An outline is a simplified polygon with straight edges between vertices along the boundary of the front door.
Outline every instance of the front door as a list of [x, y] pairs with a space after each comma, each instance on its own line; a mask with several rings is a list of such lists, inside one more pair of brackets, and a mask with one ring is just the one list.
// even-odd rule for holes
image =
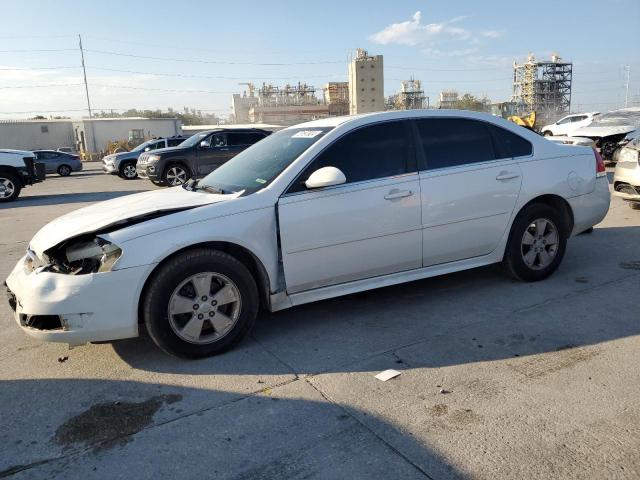
[[197, 152], [197, 163], [196, 167], [198, 176], [204, 176], [211, 172], [231, 158], [231, 153], [227, 143], [227, 138], [226, 133], [221, 132], [214, 133], [202, 141]]
[[423, 233], [423, 266], [429, 266], [486, 255], [494, 250], [505, 232], [518, 197], [522, 180], [520, 167], [515, 157], [531, 155], [531, 143], [511, 132], [486, 122], [471, 119], [455, 118], [433, 118], [416, 120], [422, 164], [420, 175]]
[[[290, 294], [316, 288], [418, 268], [422, 263], [420, 190], [409, 121], [392, 121], [366, 126], [349, 133], [335, 142], [313, 160], [279, 201], [278, 210], [282, 252], [287, 290]], [[340, 169], [346, 176], [346, 184], [310, 190], [303, 183], [315, 170], [326, 166], [333, 166]]]

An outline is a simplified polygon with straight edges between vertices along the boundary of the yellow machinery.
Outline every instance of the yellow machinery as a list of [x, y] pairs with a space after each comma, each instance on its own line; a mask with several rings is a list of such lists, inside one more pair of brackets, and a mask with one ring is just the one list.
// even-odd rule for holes
[[536, 112], [534, 111], [528, 115], [524, 116], [512, 115], [506, 119], [518, 125], [522, 126], [531, 130], [533, 130], [536, 122]]

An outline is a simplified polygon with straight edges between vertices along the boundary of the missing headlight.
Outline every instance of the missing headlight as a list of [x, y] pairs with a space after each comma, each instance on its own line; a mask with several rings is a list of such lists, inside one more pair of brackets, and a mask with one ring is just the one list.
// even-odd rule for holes
[[59, 246], [53, 251], [47, 252], [52, 263], [51, 267], [53, 271], [74, 275], [78, 275], [110, 271], [122, 254], [122, 250], [117, 246], [99, 237], [95, 237], [91, 239], [83, 238], [77, 238], [68, 243]]

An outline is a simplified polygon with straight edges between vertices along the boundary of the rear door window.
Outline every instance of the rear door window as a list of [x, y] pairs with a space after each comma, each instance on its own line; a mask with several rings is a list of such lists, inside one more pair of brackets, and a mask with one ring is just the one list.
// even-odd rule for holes
[[486, 122], [461, 118], [428, 118], [416, 120], [418, 135], [425, 162], [426, 169], [430, 170], [464, 165], [494, 160], [497, 158], [492, 138]]

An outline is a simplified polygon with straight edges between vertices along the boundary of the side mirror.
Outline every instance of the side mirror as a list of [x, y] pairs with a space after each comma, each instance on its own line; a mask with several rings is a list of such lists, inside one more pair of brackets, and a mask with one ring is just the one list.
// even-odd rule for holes
[[150, 151], [151, 150], [150, 147], [145, 147], [144, 150], [146, 152]]
[[346, 178], [343, 172], [335, 167], [327, 166], [314, 171], [306, 181], [305, 186], [310, 189], [339, 185], [346, 182]]
[[208, 141], [204, 140], [205, 141], [201, 141], [199, 145], [200, 148], [210, 148], [210, 143]]

